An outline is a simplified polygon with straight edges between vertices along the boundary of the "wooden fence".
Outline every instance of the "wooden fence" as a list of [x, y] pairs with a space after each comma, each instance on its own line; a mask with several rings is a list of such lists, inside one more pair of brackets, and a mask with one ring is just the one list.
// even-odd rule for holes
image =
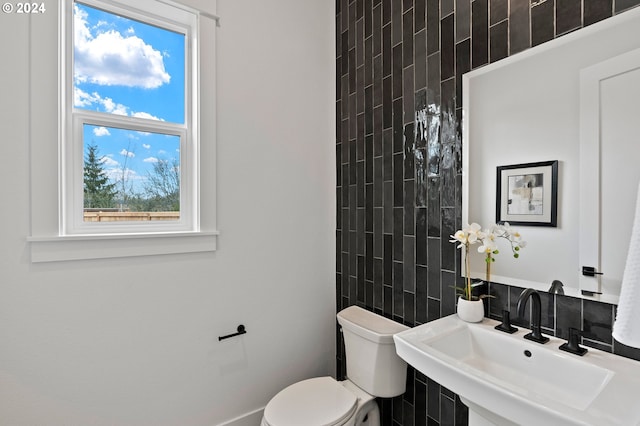
[[100, 211], [84, 211], [84, 222], [105, 222], [128, 221], [159, 221], [178, 220], [180, 217], [180, 211], [160, 212], [122, 212]]

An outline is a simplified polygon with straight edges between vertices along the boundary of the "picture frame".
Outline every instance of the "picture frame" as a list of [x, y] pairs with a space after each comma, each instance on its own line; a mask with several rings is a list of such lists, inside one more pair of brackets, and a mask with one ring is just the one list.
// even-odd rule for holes
[[497, 166], [496, 207], [496, 222], [501, 224], [507, 222], [514, 225], [527, 226], [536, 226], [557, 227], [558, 160], [501, 166]]

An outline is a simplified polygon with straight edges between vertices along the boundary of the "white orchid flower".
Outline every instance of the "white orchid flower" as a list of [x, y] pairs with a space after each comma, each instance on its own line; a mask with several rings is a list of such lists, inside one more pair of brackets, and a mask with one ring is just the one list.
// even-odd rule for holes
[[477, 223], [473, 223], [466, 228], [464, 230], [467, 235], [467, 240], [469, 244], [474, 244], [480, 240], [484, 237], [484, 235], [481, 230], [481, 226]]
[[490, 254], [494, 254], [498, 250], [496, 242], [492, 239], [486, 238], [487, 239], [483, 240], [483, 244], [478, 247], [478, 252], [481, 253]]
[[461, 248], [465, 246], [468, 243], [467, 238], [467, 234], [462, 230], [458, 230], [455, 234], [450, 236], [452, 239], [449, 241], [455, 243], [459, 243], [456, 248]]
[[455, 234], [450, 236], [452, 238], [449, 242], [459, 243], [457, 248], [461, 248], [467, 245], [474, 244], [484, 238], [484, 233], [482, 233], [480, 225], [476, 223], [472, 223], [461, 230], [458, 230]]
[[465, 268], [466, 284], [463, 292], [464, 296], [467, 300], [472, 300], [471, 290], [472, 286], [471, 282], [469, 260], [469, 247], [471, 244], [480, 243], [477, 252], [484, 254], [486, 265], [486, 279], [489, 283], [491, 274], [491, 264], [497, 259], [493, 256], [499, 254], [497, 243], [497, 238], [504, 238], [509, 242], [514, 258], [518, 258], [520, 249], [526, 247], [527, 243], [522, 238], [521, 234], [516, 230], [512, 228], [507, 221], [502, 224], [494, 224], [483, 231], [480, 225], [476, 223], [468, 224], [462, 229], [457, 231], [451, 238], [450, 242], [457, 243], [457, 248], [465, 248]]

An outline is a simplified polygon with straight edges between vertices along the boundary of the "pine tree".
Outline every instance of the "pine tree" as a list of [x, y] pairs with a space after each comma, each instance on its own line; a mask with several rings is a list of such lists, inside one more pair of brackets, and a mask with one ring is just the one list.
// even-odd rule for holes
[[84, 208], [110, 208], [115, 207], [115, 198], [117, 194], [115, 187], [115, 183], [111, 183], [104, 169], [103, 158], [98, 153], [98, 147], [92, 144], [87, 147], [87, 151], [84, 161]]

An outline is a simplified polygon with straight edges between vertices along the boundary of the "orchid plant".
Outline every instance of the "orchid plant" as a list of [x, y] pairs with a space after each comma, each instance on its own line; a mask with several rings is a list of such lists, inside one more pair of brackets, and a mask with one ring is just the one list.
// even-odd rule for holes
[[464, 249], [465, 253], [465, 288], [456, 287], [462, 298], [466, 300], [473, 300], [471, 278], [469, 273], [470, 269], [470, 246], [476, 243], [483, 241], [484, 234], [482, 233], [480, 224], [474, 223], [458, 231], [452, 236], [450, 242], [457, 243], [457, 248]]
[[526, 247], [526, 241], [522, 240], [521, 235], [518, 231], [512, 228], [508, 222], [503, 223], [505, 224], [495, 224], [493, 225], [482, 233], [481, 244], [478, 248], [478, 253], [485, 253], [486, 271], [486, 281], [489, 282], [491, 274], [491, 264], [496, 261], [494, 255], [500, 254], [496, 242], [498, 238], [503, 238], [508, 241], [514, 258], [519, 258], [519, 253], [520, 249]]
[[520, 249], [526, 247], [526, 242], [521, 239], [520, 233], [516, 230], [511, 228], [509, 224], [505, 222], [504, 224], [495, 224], [483, 231], [481, 226], [475, 222], [458, 231], [450, 237], [453, 238], [449, 241], [458, 244], [457, 248], [465, 249], [465, 287], [455, 287], [462, 298], [468, 300], [480, 299], [490, 296], [485, 295], [477, 296], [472, 295], [473, 288], [483, 283], [472, 284], [470, 273], [470, 246], [479, 242], [478, 253], [485, 253], [486, 271], [486, 281], [490, 281], [491, 265], [495, 260], [495, 255], [499, 254], [497, 243], [497, 238], [504, 238], [509, 242], [514, 258], [518, 258]]

